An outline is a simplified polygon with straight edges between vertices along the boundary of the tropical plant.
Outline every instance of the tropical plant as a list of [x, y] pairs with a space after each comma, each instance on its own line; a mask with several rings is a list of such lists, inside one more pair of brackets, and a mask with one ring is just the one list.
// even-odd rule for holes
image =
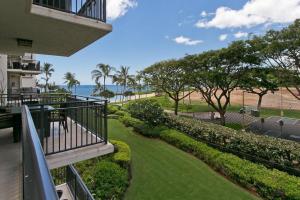
[[44, 63], [44, 65], [41, 71], [42, 71], [42, 74], [44, 74], [44, 78], [43, 76], [42, 79], [45, 80], [45, 92], [48, 92], [49, 88], [48, 89], [49, 85], [49, 81], [51, 77], [55, 70], [54, 69], [52, 64], [48, 63]]
[[75, 74], [70, 72], [67, 72], [64, 76], [64, 78], [65, 82], [63, 83], [67, 84], [68, 89], [70, 93], [72, 92], [72, 88], [75, 87], [75, 94], [76, 92], [76, 86], [81, 84], [80, 83], [75, 77]]
[[100, 79], [103, 78], [103, 89], [105, 92], [106, 88], [106, 82], [107, 78], [112, 78], [113, 76], [112, 77], [111, 73], [116, 70], [111, 66], [106, 64], [102, 64], [102, 63], [96, 66], [97, 69], [93, 70], [92, 73], [92, 79], [94, 79], [96, 83], [100, 83]]
[[106, 98], [104, 99], [109, 99], [114, 97], [115, 95], [116, 94], [112, 91], [108, 90], [104, 90], [100, 92], [99, 95], [100, 96]]
[[230, 99], [232, 91], [239, 86], [242, 78], [242, 69], [259, 63], [259, 60], [251, 50], [247, 48], [245, 42], [241, 41], [236, 41], [227, 48], [225, 48], [218, 50], [205, 52], [201, 54], [188, 56], [185, 58], [186, 62], [186, 70], [192, 86], [198, 90], [209, 105], [220, 114], [220, 121], [221, 125], [225, 125], [225, 114], [230, 103]]
[[[120, 68], [121, 69], [117, 71], [115, 75], [116, 78], [115, 78], [118, 82], [123, 88], [122, 87], [122, 92], [123, 94], [126, 90], [128, 85], [129, 79], [131, 79], [133, 76], [129, 74], [129, 71], [130, 67], [121, 66]], [[124, 94], [122, 97], [122, 104], [123, 106], [124, 98]]]
[[299, 38], [300, 30], [300, 19], [297, 19], [294, 23], [287, 27], [279, 31], [270, 30], [263, 36], [257, 36], [248, 41], [249, 45], [253, 46], [258, 49], [258, 51], [263, 61], [264, 65], [277, 69], [280, 68], [280, 73], [278, 73], [278, 77], [280, 80], [280, 84], [284, 86], [296, 99], [300, 100], [300, 56], [300, 36]]
[[249, 93], [254, 94], [258, 96], [257, 109], [258, 110], [262, 109], [261, 108], [262, 101], [263, 97], [264, 96], [269, 92], [275, 93], [274, 92], [279, 90], [278, 87], [278, 79], [277, 79], [275, 74], [275, 70], [270, 68], [256, 67], [253, 68], [249, 68], [245, 69], [242, 73], [242, 77], [240, 85], [240, 87]]
[[180, 95], [183, 90], [184, 90], [185, 86], [189, 84], [190, 79], [189, 78], [190, 75], [184, 70], [185, 63], [181, 60], [169, 60], [167, 61], [159, 62], [149, 67], [144, 70], [144, 74], [146, 78], [148, 83], [158, 91], [162, 91], [166, 93], [175, 103], [175, 108], [174, 112], [176, 116], [178, 113], [179, 101], [187, 97], [191, 93], [189, 92], [184, 95]]

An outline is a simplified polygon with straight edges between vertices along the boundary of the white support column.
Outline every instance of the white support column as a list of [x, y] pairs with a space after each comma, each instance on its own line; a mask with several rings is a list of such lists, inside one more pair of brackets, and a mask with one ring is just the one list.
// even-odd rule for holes
[[1, 54], [0, 55], [0, 93], [4, 93], [5, 95], [7, 92], [7, 88], [8, 90], [7, 85], [7, 55]]

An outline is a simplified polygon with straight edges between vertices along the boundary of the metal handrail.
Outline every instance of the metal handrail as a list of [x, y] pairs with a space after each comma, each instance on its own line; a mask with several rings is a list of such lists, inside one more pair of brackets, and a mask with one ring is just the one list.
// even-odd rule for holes
[[27, 106], [22, 106], [22, 139], [23, 154], [22, 152], [23, 160], [23, 199], [27, 200], [58, 200], [58, 198], [54, 183], [49, 171], [44, 154], [36, 129], [29, 110]]
[[[77, 171], [72, 165], [68, 165], [66, 168], [66, 181], [70, 190], [72, 194], [75, 199], [82, 200], [94, 200], [94, 199], [93, 195], [92, 195], [82, 179], [81, 178]], [[83, 194], [79, 192], [80, 191], [84, 192], [83, 193]], [[67, 173], [70, 172], [71, 172], [71, 174]], [[67, 175], [71, 175], [71, 177], [69, 176]], [[72, 184], [73, 182], [74, 180], [74, 184]], [[81, 188], [78, 188], [79, 187]]]
[[97, 20], [106, 23], [106, 0], [33, 0], [33, 4], [41, 6], [48, 8], [57, 10], [68, 13], [76, 14], [76, 15], [80, 16]]

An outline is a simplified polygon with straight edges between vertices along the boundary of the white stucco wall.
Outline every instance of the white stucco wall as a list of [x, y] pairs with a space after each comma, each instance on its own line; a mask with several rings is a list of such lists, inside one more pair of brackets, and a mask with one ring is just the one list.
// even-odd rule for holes
[[1, 54], [0, 55], [0, 92], [7, 93], [7, 55]]

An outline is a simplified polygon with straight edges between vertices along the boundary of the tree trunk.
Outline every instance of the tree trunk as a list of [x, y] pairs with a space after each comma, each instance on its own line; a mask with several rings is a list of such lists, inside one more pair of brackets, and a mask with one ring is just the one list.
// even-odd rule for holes
[[258, 95], [259, 97], [257, 105], [257, 110], [260, 111], [263, 97], [263, 95]]
[[220, 124], [223, 126], [225, 126], [226, 122], [225, 117], [225, 113], [221, 112], [219, 112], [220, 116]]
[[178, 110], [179, 104], [178, 100], [175, 100], [175, 107], [174, 111], [175, 115], [178, 115]]

